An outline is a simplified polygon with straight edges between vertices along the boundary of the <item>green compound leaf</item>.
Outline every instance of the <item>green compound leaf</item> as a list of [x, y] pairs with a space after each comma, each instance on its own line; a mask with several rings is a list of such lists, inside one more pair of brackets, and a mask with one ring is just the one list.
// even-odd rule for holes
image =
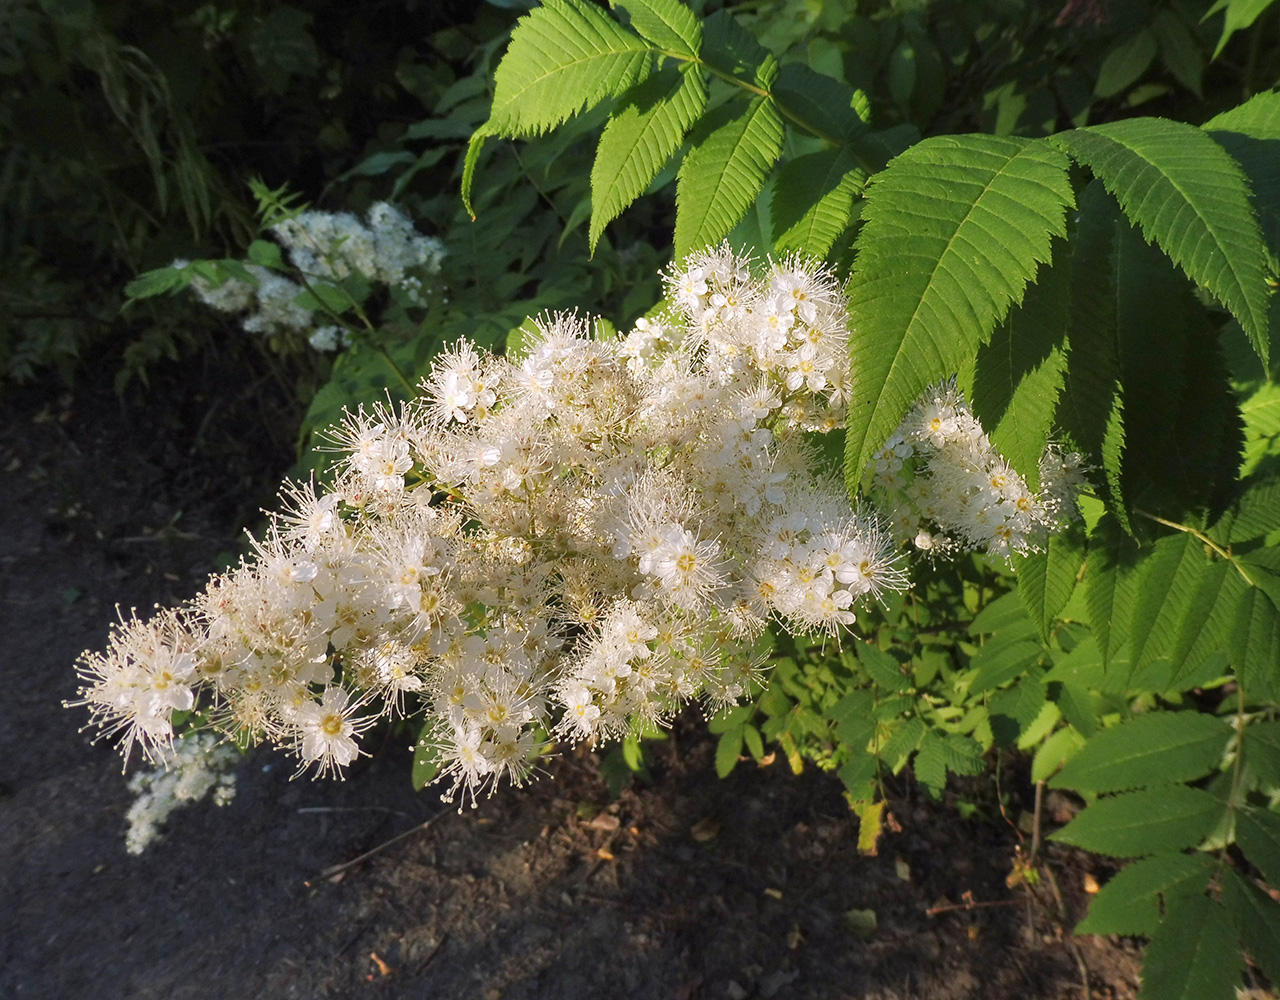
[[925, 722], [917, 716], [907, 720], [889, 736], [880, 750], [879, 757], [894, 774], [898, 773], [905, 764], [909, 756], [916, 748], [925, 734], [927, 729]]
[[1196, 671], [1214, 654], [1226, 651], [1231, 641], [1231, 631], [1238, 616], [1240, 603], [1248, 589], [1247, 583], [1235, 568], [1224, 562], [1210, 564], [1201, 577], [1200, 584], [1177, 626], [1177, 639], [1170, 656], [1172, 667], [1171, 690], [1186, 690], [1197, 677]]
[[1048, 441], [1063, 383], [1070, 312], [1071, 262], [1065, 240], [1056, 240], [1052, 249], [1053, 266], [1041, 273], [1038, 282], [1027, 289], [1023, 302], [1012, 310], [1007, 321], [996, 328], [989, 343], [979, 348], [970, 396], [973, 413], [988, 430], [992, 446], [1012, 464], [1033, 490], [1039, 487], [1039, 462]]
[[990, 602], [969, 624], [967, 631], [970, 637], [999, 632], [1006, 637], [1016, 634], [1020, 637], [1031, 638], [1035, 630], [1023, 604], [1015, 593], [1007, 593]]
[[1090, 535], [1088, 562], [1084, 585], [1090, 625], [1104, 663], [1113, 658], [1121, 651], [1128, 639], [1133, 609], [1138, 596], [1137, 581], [1140, 554], [1136, 542], [1122, 530], [1117, 518], [1107, 513], [1099, 521]]
[[1052, 835], [1052, 839], [1098, 853], [1119, 857], [1134, 857], [1192, 847], [1200, 843], [1221, 818], [1225, 807], [1222, 802], [1205, 792], [1181, 785], [1130, 792], [1099, 800], [1085, 809], [1065, 827]]
[[1042, 641], [1048, 643], [1053, 623], [1070, 599], [1085, 561], [1086, 541], [1083, 526], [1074, 522], [1064, 530], [1050, 537], [1045, 551], [1016, 559], [1016, 572], [1019, 597], [1035, 625]]
[[686, 133], [706, 108], [707, 92], [704, 80], [696, 70], [682, 72], [674, 66], [669, 66], [630, 91], [608, 122], [601, 137], [591, 174], [592, 208], [589, 241], [592, 253], [606, 225], [641, 194], [682, 143]]
[[1255, 722], [1246, 726], [1243, 734], [1245, 762], [1251, 771], [1263, 780], [1280, 787], [1280, 722]]
[[1233, 869], [1227, 868], [1223, 874], [1223, 902], [1243, 943], [1255, 962], [1273, 982], [1280, 981], [1280, 905]]
[[860, 643], [855, 646], [859, 663], [876, 685], [892, 692], [905, 692], [913, 689], [913, 679], [911, 675], [904, 673], [900, 662], [890, 654], [869, 643]]
[[541, 134], [607, 97], [621, 93], [648, 75], [653, 48], [648, 42], [621, 27], [599, 8], [582, 0], [547, 0], [518, 21], [509, 47], [494, 75], [495, 94], [489, 122], [495, 132], [510, 137]]
[[1217, 143], [1197, 127], [1162, 119], [1136, 118], [1062, 133], [1048, 140], [1094, 172], [1117, 199], [1128, 217], [1196, 282], [1205, 286], [1240, 322], [1265, 368], [1269, 358], [1267, 257], [1259, 226], [1250, 206], [1248, 188], [1241, 166]]
[[1052, 781], [1050, 786], [1097, 792], [1121, 791], [1151, 785], [1192, 781], [1209, 773], [1219, 765], [1233, 728], [1225, 721], [1204, 713], [1161, 711], [1137, 717], [1094, 735]]
[[946, 782], [945, 744], [942, 737], [933, 730], [927, 730], [920, 741], [917, 753], [913, 762], [913, 768], [916, 779], [928, 790], [932, 798], [936, 799], [940, 798]]
[[865, 173], [858, 168], [855, 158], [847, 147], [840, 146], [797, 157], [781, 169], [775, 185], [771, 208], [775, 230], [782, 234], [775, 239], [774, 248], [779, 253], [797, 251], [817, 257], [824, 257], [850, 222], [854, 198], [865, 182]]
[[944, 740], [944, 759], [948, 770], [960, 775], [971, 776], [981, 774], [986, 768], [982, 746], [975, 740], [967, 736], [953, 733], [946, 736]]
[[1052, 236], [1065, 236], [1065, 211], [1073, 199], [1064, 156], [1041, 142], [966, 134], [929, 138], [902, 153], [868, 185], [855, 269], [850, 284], [850, 313], [855, 319], [850, 339], [853, 392], [848, 414], [846, 480], [856, 490], [868, 461], [925, 388], [963, 367], [1023, 293], [1039, 264], [1049, 261]]
[[792, 123], [820, 138], [839, 143], [847, 142], [865, 132], [868, 126], [855, 106], [860, 94], [846, 83], [814, 71], [802, 63], [788, 63], [782, 66], [770, 91], [783, 113]]
[[184, 287], [190, 283], [191, 275], [182, 268], [166, 267], [144, 272], [127, 284], [124, 291], [128, 298], [138, 300], [153, 297], [175, 289]]
[[1178, 895], [1204, 893], [1214, 860], [1206, 854], [1173, 853], [1154, 855], [1129, 864], [1107, 882], [1090, 902], [1087, 916], [1075, 928], [1075, 934], [1103, 934], [1152, 935], [1161, 921], [1163, 899], [1166, 909], [1169, 900]]
[[1188, 611], [1200, 584], [1202, 576], [1209, 568], [1201, 543], [1189, 533], [1180, 532], [1158, 540], [1152, 554], [1145, 559], [1138, 583], [1130, 634], [1133, 667], [1135, 671], [1158, 656], [1168, 651], [1176, 639], [1178, 624]]
[[[1241, 166], [1249, 181], [1253, 205], [1259, 219], [1264, 238], [1273, 254], [1280, 254], [1280, 155], [1276, 152], [1280, 144], [1280, 93], [1267, 92], [1255, 96], [1244, 104], [1215, 116], [1202, 126]], [[1277, 312], [1277, 302], [1274, 297], [1270, 303], [1273, 323]]]
[[1178, 895], [1171, 900], [1165, 917], [1148, 944], [1141, 974], [1142, 986], [1137, 1000], [1235, 1000], [1237, 987], [1241, 981], [1243, 962], [1234, 930], [1224, 908], [1203, 895]]
[[775, 57], [765, 48], [725, 10], [719, 10], [703, 22], [703, 43], [700, 60], [714, 72], [749, 85], [769, 89], [778, 75], [778, 65]]
[[1280, 815], [1263, 809], [1243, 807], [1236, 811], [1236, 843], [1251, 863], [1257, 867], [1271, 885], [1280, 885]]
[[1005, 637], [998, 633], [971, 659], [971, 666], [976, 669], [965, 696], [971, 698], [997, 687], [1022, 675], [1037, 663], [1044, 652], [1042, 644], [1034, 637]]
[[1280, 480], [1269, 479], [1251, 484], [1237, 502], [1213, 527], [1209, 535], [1221, 544], [1235, 544], [1263, 537], [1280, 529]]
[[697, 56], [702, 42], [702, 27], [692, 10], [675, 0], [610, 0], [613, 10], [625, 12], [630, 20], [631, 27], [659, 48], [680, 55], [692, 58]]
[[783, 135], [783, 123], [771, 98], [758, 97], [751, 100], [746, 109], [731, 117], [738, 107], [729, 103], [701, 121], [692, 138], [694, 145], [683, 161], [677, 180], [677, 216], [674, 241], [676, 258], [720, 240], [746, 213], [758, 195], [770, 170], [780, 155]]
[[1116, 225], [1122, 222], [1118, 207], [1099, 181], [1091, 182], [1081, 194], [1076, 229], [1072, 239], [1072, 279], [1069, 344], [1064, 382], [1057, 419], [1063, 430], [1092, 463], [1103, 469], [1113, 507], [1126, 519], [1121, 480], [1124, 440], [1123, 403], [1118, 342], [1115, 261], [1113, 250]]
[[913, 770], [918, 781], [927, 788], [933, 798], [938, 799], [945, 787], [947, 771], [963, 775], [974, 775], [982, 773], [985, 768], [981, 746], [969, 737], [931, 729], [926, 731], [920, 740], [917, 753], [913, 761]]

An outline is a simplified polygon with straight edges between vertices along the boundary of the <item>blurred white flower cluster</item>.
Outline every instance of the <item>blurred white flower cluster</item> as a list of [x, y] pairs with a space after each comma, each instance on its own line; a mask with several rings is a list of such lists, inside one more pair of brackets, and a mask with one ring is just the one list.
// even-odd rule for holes
[[691, 257], [668, 281], [672, 310], [612, 339], [593, 337], [588, 322], [571, 314], [545, 318], [515, 357], [492, 356], [463, 341], [439, 356], [418, 397], [402, 408], [353, 413], [333, 439], [345, 456], [332, 489], [293, 485], [252, 561], [212, 581], [190, 605], [118, 626], [106, 651], [81, 658], [82, 698], [100, 725], [149, 751], [169, 743], [172, 713], [200, 699], [212, 724], [226, 733], [285, 745], [320, 772], [339, 771], [360, 755], [359, 735], [380, 716], [424, 713], [423, 745], [436, 754], [444, 778], [470, 798], [504, 778], [521, 783], [549, 740], [610, 739], [644, 724], [663, 723], [692, 699], [713, 711], [751, 695], [767, 654], [766, 625], [833, 634], [854, 623], [858, 605], [907, 586], [898, 543], [873, 512], [851, 509], [842, 481], [817, 471], [817, 452], [806, 433], [842, 427], [849, 388], [848, 321], [843, 290], [825, 267], [794, 258], [757, 266], [725, 247]]
[[241, 756], [233, 747], [219, 744], [216, 736], [209, 733], [191, 733], [173, 742], [172, 751], [160, 758], [160, 767], [136, 773], [129, 781], [129, 789], [138, 795], [125, 816], [130, 826], [126, 835], [126, 850], [132, 854], [140, 854], [159, 837], [161, 828], [173, 811], [204, 799], [211, 791], [216, 805], [223, 806], [229, 803], [235, 796], [235, 776], [232, 769]]
[[1039, 461], [1040, 490], [1035, 492], [996, 450], [952, 382], [934, 388], [910, 411], [873, 461], [873, 485], [896, 539], [913, 543], [917, 549], [943, 556], [974, 549], [1002, 559], [1043, 549], [1049, 534], [1062, 528], [1077, 513], [1075, 498], [1085, 480], [1083, 456], [1049, 445]]
[[[401, 289], [412, 304], [425, 305], [422, 276], [438, 275], [446, 249], [438, 238], [419, 235], [410, 220], [394, 206], [381, 201], [370, 208], [364, 221], [351, 213], [305, 211], [270, 228], [287, 253], [290, 264], [310, 282], [339, 283], [355, 275], [373, 283]], [[349, 334], [339, 325], [318, 322], [316, 311], [298, 303], [305, 290], [304, 285], [268, 267], [250, 263], [243, 265], [252, 282], [230, 275], [218, 284], [198, 276], [189, 285], [203, 303], [220, 312], [242, 313], [241, 325], [247, 332], [269, 335], [288, 333], [304, 335], [315, 350], [330, 351], [349, 345]], [[185, 267], [189, 262], [177, 259], [172, 266]]]

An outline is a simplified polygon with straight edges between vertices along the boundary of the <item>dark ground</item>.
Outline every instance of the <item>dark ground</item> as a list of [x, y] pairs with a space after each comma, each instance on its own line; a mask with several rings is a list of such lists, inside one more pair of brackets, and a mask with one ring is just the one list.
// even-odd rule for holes
[[[695, 718], [657, 747], [654, 784], [625, 792], [612, 806], [593, 758], [584, 752], [555, 760], [549, 777], [524, 790], [504, 789], [473, 812], [443, 811], [432, 824], [326, 881], [316, 877], [438, 814], [437, 796], [410, 789], [408, 756], [396, 739], [342, 782], [290, 781], [291, 761], [265, 750], [250, 754], [239, 768], [237, 796], [225, 809], [203, 803], [175, 814], [163, 839], [137, 858], [124, 851], [125, 812], [131, 800], [113, 748], [88, 743], [85, 712], [60, 706], [76, 692], [72, 662], [84, 648], [103, 646], [115, 604], [144, 608], [189, 597], [222, 554], [237, 552], [237, 534], [289, 458], [245, 426], [230, 426], [192, 394], [173, 406], [183, 376], [157, 385], [146, 407], [121, 407], [109, 390], [110, 365], [101, 365], [100, 386], [83, 381], [74, 397], [25, 389], [0, 405], [0, 631], [6, 642], [0, 677], [0, 998], [166, 998], [544, 998], [584, 1000], [625, 992], [628, 999], [813, 998], [988, 1000], [1082, 997], [1081, 962], [1088, 968], [1092, 998], [1130, 998], [1136, 990], [1141, 948], [1128, 940], [1069, 937], [1051, 905], [1006, 886], [1018, 835], [1004, 821], [966, 821], [901, 784], [889, 805], [901, 832], [886, 832], [876, 858], [858, 854], [856, 826], [831, 776], [743, 764], [724, 782], [711, 768], [712, 744]], [[1085, 879], [1096, 859], [1052, 847], [1048, 855], [1065, 898], [1068, 926], [1083, 913]], [[845, 916], [850, 909], [874, 910], [878, 929], [864, 940]], [[962, 901], [966, 893], [986, 906], [927, 914], [931, 906]], [[197, 432], [235, 447], [191, 449]]]

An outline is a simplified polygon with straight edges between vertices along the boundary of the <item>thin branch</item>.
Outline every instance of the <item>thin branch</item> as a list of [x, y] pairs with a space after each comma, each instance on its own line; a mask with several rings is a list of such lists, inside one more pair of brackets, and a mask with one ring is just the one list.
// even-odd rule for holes
[[1167, 527], [1190, 534], [1232, 565], [1246, 582], [1251, 586], [1258, 586], [1228, 550], [1224, 549], [1202, 532], [1194, 527], [1160, 517], [1138, 508], [1134, 508], [1134, 513]]
[[304, 881], [304, 885], [309, 888], [318, 882], [329, 879], [359, 864], [373, 856], [414, 834], [426, 830], [438, 819], [451, 810], [441, 809], [422, 823], [400, 834], [347, 862], [327, 868], [311, 880]]

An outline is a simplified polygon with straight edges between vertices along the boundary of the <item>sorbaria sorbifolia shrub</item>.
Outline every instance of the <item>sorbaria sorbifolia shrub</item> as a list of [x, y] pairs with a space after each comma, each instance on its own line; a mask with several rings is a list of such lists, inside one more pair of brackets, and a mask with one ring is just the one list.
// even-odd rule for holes
[[755, 262], [724, 247], [694, 255], [667, 278], [671, 309], [653, 314], [619, 337], [595, 337], [589, 321], [572, 313], [541, 318], [516, 357], [496, 357], [463, 341], [443, 351], [409, 404], [353, 413], [331, 438], [344, 457], [331, 490], [293, 483], [252, 560], [213, 580], [188, 606], [120, 623], [106, 652], [84, 655], [81, 697], [101, 726], [148, 753], [163, 752], [174, 738], [173, 713], [200, 705], [211, 726], [240, 741], [265, 739], [294, 751], [303, 769], [338, 773], [362, 752], [358, 738], [380, 716], [425, 715], [424, 742], [435, 750], [451, 795], [493, 789], [503, 777], [520, 784], [549, 741], [605, 740], [667, 720], [691, 699], [717, 710], [756, 693], [769, 648], [761, 639], [769, 625], [839, 636], [855, 626], [858, 606], [909, 586], [904, 544], [936, 553], [981, 550], [1001, 557], [1037, 550], [1074, 512], [1080, 457], [1047, 450], [1037, 493], [998, 456], [953, 386], [933, 390], [876, 458], [875, 477], [890, 516], [870, 506], [852, 508], [841, 478], [821, 470], [812, 435], [841, 428], [851, 387], [845, 291], [827, 268], [797, 257]]

